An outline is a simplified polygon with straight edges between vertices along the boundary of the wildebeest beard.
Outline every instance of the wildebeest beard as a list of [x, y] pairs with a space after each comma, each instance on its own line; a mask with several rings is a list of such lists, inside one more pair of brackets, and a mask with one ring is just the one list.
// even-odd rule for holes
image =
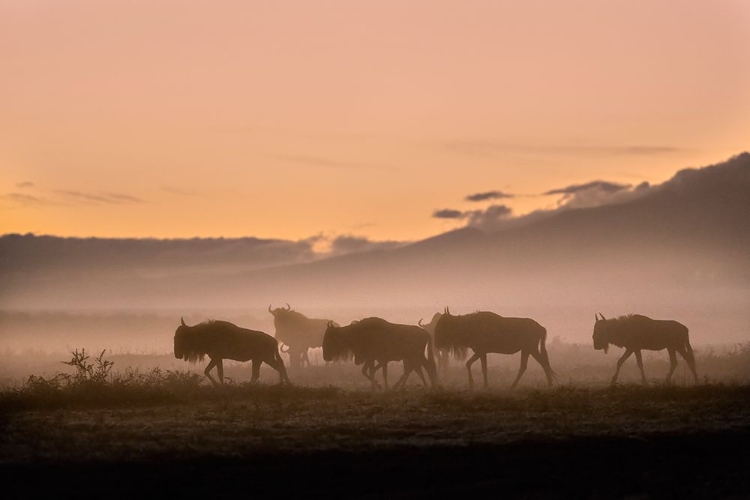
[[175, 334], [174, 343], [175, 354], [179, 353], [181, 358], [192, 363], [204, 360], [207, 350], [207, 343], [211, 343], [211, 338], [207, 337], [206, 332], [215, 321], [211, 320], [192, 326], [179, 326]]

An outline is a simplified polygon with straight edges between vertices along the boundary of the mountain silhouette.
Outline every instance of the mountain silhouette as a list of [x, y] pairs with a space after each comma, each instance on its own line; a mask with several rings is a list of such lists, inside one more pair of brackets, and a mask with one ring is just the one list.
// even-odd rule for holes
[[397, 248], [384, 248], [314, 260], [309, 244], [248, 238], [240, 240], [181, 240], [177, 243], [154, 240], [72, 240], [61, 238], [9, 235], [0, 238], [1, 274], [0, 307], [27, 308], [62, 307], [220, 307], [266, 307], [269, 302], [332, 304], [365, 307], [370, 304], [431, 304], [442, 308], [447, 302], [480, 306], [487, 304], [564, 300], [622, 297], [660, 296], [663, 290], [681, 289], [688, 295], [707, 293], [708, 288], [723, 287], [747, 294], [750, 276], [750, 154], [743, 153], [717, 165], [680, 171], [662, 185], [651, 186], [630, 201], [588, 208], [560, 210], [518, 218], [512, 226], [488, 234], [470, 226]]

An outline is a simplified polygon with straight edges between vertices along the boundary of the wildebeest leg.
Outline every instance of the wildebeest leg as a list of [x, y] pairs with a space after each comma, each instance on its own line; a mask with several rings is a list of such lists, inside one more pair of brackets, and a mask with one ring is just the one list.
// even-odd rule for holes
[[548, 383], [548, 387], [552, 387], [553, 376], [553, 372], [549, 362], [548, 357], [546, 357], [537, 350], [531, 351], [531, 356], [541, 365], [545, 373]]
[[474, 381], [472, 376], [471, 367], [474, 362], [480, 358], [480, 354], [474, 353], [472, 357], [467, 361], [465, 365], [467, 369], [468, 373], [469, 383], [470, 388], [474, 388]]
[[449, 352], [445, 351], [437, 351], [437, 355], [439, 366], [439, 371], [440, 375], [444, 377], [447, 371], [449, 364]]
[[[671, 379], [674, 372], [678, 364], [675, 350], [671, 348], [668, 348], [668, 352], [670, 360], [670, 370], [667, 376], [666, 380], [668, 384], [671, 383]], [[684, 359], [684, 354], [683, 357]]]
[[480, 359], [481, 363], [481, 366], [483, 374], [484, 388], [488, 388], [488, 380], [487, 359], [487, 355], [483, 354]]
[[399, 379], [393, 388], [394, 391], [402, 388], [405, 384], [409, 376], [414, 369], [412, 365], [405, 360], [404, 361], [404, 373]]
[[308, 349], [302, 351], [302, 357], [301, 366], [303, 367], [305, 362], [306, 362], [308, 367], [312, 366], [311, 365], [308, 355]]
[[374, 373], [379, 367], [374, 367], [374, 361], [368, 361], [363, 364], [362, 373], [371, 383], [372, 390], [376, 390], [379, 386], [375, 379]]
[[645, 385], [647, 384], [644, 370], [643, 365], [641, 350], [639, 349], [634, 351], [636, 357], [637, 365], [640, 371], [642, 379], [642, 384]]
[[385, 361], [382, 365], [384, 384], [385, 390], [388, 390], [389, 388], [387, 374], [387, 367], [388, 363], [386, 362]]
[[259, 378], [259, 375], [260, 367], [262, 363], [260, 360], [253, 359], [252, 362], [252, 374], [250, 384], [256, 383]]
[[[421, 366], [417, 365], [414, 370], [420, 378], [422, 382], [424, 387], [426, 388], [430, 387], [428, 385]], [[429, 373], [429, 368], [428, 370], [428, 375]]]
[[219, 385], [216, 381], [210, 374], [210, 372], [217, 363], [215, 360], [211, 359], [204, 371], [204, 375], [211, 381], [214, 386], [219, 386]]
[[268, 364], [279, 373], [279, 384], [285, 383], [290, 384], [283, 361], [283, 360], [278, 353], [274, 353], [274, 355], [269, 359], [264, 361]]
[[634, 351], [630, 349], [626, 349], [625, 353], [621, 356], [617, 363], [616, 371], [611, 381], [612, 384], [616, 384], [618, 378], [619, 372], [623, 363], [628, 359], [633, 352]]
[[528, 362], [528, 358], [531, 352], [522, 351], [521, 358], [521, 362], [519, 370], [517, 377], [513, 383], [510, 389], [514, 389], [517, 385], [519, 381], [524, 373], [527, 367]]
[[694, 381], [697, 385], [698, 379], [694, 354], [692, 348], [689, 343], [686, 343], [684, 347], [677, 348], [677, 350], [683, 358], [687, 363], [694, 377]]
[[217, 371], [219, 380], [222, 385], [224, 384], [223, 375], [223, 361], [224, 360], [220, 359], [216, 362]]
[[[434, 362], [430, 362], [429, 358], [423, 357], [421, 363], [424, 367], [429, 377], [431, 385], [434, 388], [439, 385], [437, 369]], [[417, 372], [420, 373], [421, 369]]]

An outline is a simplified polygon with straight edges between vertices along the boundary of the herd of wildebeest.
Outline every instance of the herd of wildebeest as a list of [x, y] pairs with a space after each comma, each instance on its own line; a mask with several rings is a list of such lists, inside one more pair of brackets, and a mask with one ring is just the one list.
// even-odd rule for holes
[[[447, 307], [424, 325], [421, 318], [417, 325], [394, 324], [377, 317], [370, 317], [342, 326], [329, 319], [312, 319], [294, 310], [288, 305], [284, 308], [267, 308], [274, 318], [275, 337], [263, 332], [240, 327], [225, 321], [211, 320], [192, 326], [186, 325], [183, 318], [174, 335], [174, 353], [176, 358], [196, 362], [208, 356], [209, 362], [204, 371], [207, 378], [215, 385], [223, 384], [223, 360], [252, 361], [252, 382], [257, 382], [261, 364], [265, 362], [279, 373], [280, 383], [290, 383], [280, 352], [288, 353], [291, 365], [297, 367], [309, 364], [308, 349], [322, 347], [325, 362], [354, 360], [375, 391], [380, 385], [376, 380], [377, 371], [382, 370], [384, 386], [388, 389], [388, 362], [403, 362], [403, 373], [392, 389], [402, 388], [413, 371], [419, 376], [423, 384], [432, 387], [440, 386], [439, 373], [444, 373], [450, 355], [461, 360], [466, 359], [468, 348], [474, 353], [466, 362], [470, 388], [474, 385], [471, 367], [477, 360], [481, 361], [484, 385], [488, 386], [487, 353], [513, 354], [521, 352], [520, 368], [511, 388], [516, 387], [526, 369], [530, 355], [543, 367], [549, 387], [555, 378], [546, 349], [546, 329], [533, 319], [508, 317], [485, 311], [462, 315], [452, 315]], [[642, 315], [629, 315], [607, 320], [601, 313], [594, 318], [593, 347], [606, 353], [610, 344], [624, 348], [626, 352], [619, 358], [612, 383], [616, 383], [621, 366], [634, 353], [642, 379], [646, 383], [641, 350], [668, 350], [671, 366], [667, 379], [669, 383], [677, 365], [677, 352], [687, 363], [697, 384], [698, 379], [687, 327], [674, 320], [655, 320]], [[215, 366], [219, 383], [210, 375]]]

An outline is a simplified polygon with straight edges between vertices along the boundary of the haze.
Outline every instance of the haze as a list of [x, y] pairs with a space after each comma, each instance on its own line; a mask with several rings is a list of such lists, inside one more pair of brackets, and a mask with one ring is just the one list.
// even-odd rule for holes
[[[289, 302], [300, 311], [345, 322], [371, 314], [413, 324], [448, 305], [457, 313], [485, 309], [507, 315], [535, 317], [556, 337], [588, 343], [594, 312], [612, 316], [635, 312], [683, 320], [698, 344], [748, 340], [750, 156], [746, 153], [750, 123], [750, 4], [738, 1], [572, 2], [243, 2], [9, 1], [0, 5], [0, 234], [1, 348], [102, 346], [167, 351], [177, 318], [221, 317], [273, 332], [266, 306]], [[113, 314], [158, 316], [130, 330], [117, 323], [122, 317], [71, 324], [47, 318], [45, 341], [30, 334], [40, 326], [23, 314]]]

